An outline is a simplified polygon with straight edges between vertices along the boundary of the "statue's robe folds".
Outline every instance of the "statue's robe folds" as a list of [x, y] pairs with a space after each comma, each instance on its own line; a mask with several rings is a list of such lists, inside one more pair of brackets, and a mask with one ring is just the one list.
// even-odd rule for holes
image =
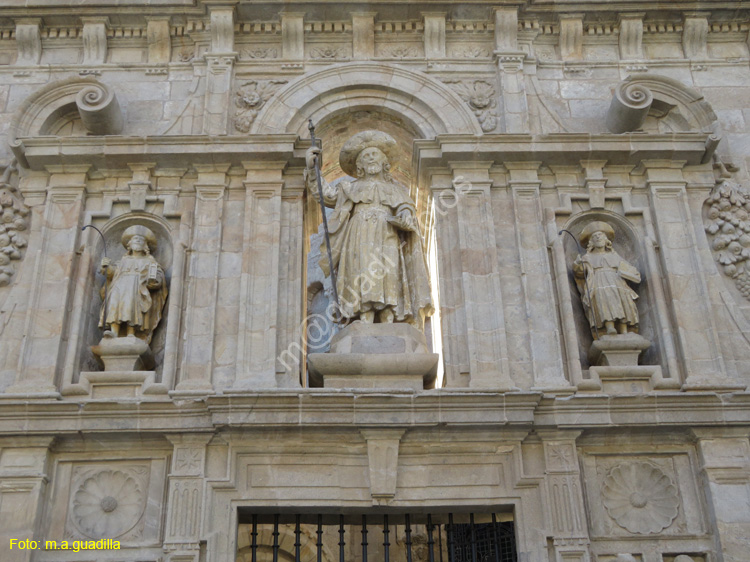
[[627, 283], [626, 279], [635, 283], [640, 282], [641, 276], [637, 269], [622, 258], [615, 251], [609, 252], [590, 252], [581, 257], [580, 262], [574, 263], [574, 269], [578, 275], [576, 280], [591, 328], [602, 328], [607, 321], [620, 322], [633, 327], [637, 327], [639, 320], [636, 302], [638, 295]]
[[[413, 323], [420, 327], [423, 319], [433, 313], [429, 278], [414, 206], [404, 187], [394, 182], [364, 179], [351, 182], [343, 180], [333, 187], [324, 182], [323, 191], [326, 205], [334, 209], [329, 219], [329, 230], [332, 249], [333, 265], [337, 270], [337, 287], [342, 317], [353, 318], [368, 310], [378, 311], [388, 306], [393, 307], [396, 321]], [[396, 215], [406, 209], [414, 219], [414, 230], [400, 230]], [[322, 244], [320, 265], [326, 275], [331, 275], [326, 248]], [[313, 195], [318, 198], [314, 174], [309, 174], [308, 185]]]
[[[150, 340], [150, 335], [159, 323], [168, 293], [163, 270], [156, 260], [151, 255], [137, 256], [126, 254], [114, 268], [114, 272], [107, 286], [106, 302], [103, 303], [100, 319], [100, 327], [105, 328], [114, 323], [118, 323], [136, 327], [138, 331], [144, 334], [137, 334]], [[158, 288], [151, 290], [147, 286], [149, 271], [152, 265], [156, 264]]]

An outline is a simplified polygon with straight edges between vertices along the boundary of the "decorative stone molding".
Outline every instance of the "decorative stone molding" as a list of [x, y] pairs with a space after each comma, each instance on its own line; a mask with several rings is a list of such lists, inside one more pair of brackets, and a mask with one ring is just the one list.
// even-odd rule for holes
[[309, 55], [311, 59], [334, 60], [332, 61], [349, 58], [349, 55], [347, 47], [343, 45], [318, 45], [314, 46], [311, 46], [309, 50]]
[[41, 34], [41, 19], [35, 18], [21, 19], [16, 21], [16, 42], [18, 54], [16, 62], [18, 66], [39, 64], [42, 55]]
[[120, 132], [123, 122], [119, 104], [112, 90], [92, 77], [77, 77], [50, 83], [27, 98], [15, 113], [10, 130], [10, 142], [18, 138], [50, 134], [62, 118], [72, 118], [79, 114], [86, 127], [93, 127], [92, 134], [116, 134]]
[[[382, 105], [385, 111], [400, 115], [415, 124], [423, 138], [430, 138], [442, 132], [481, 134], [482, 130], [473, 112], [450, 87], [423, 73], [387, 64], [372, 62], [352, 62], [329, 67], [300, 77], [285, 86], [267, 102], [253, 122], [249, 133], [256, 134], [291, 132], [308, 137], [307, 124], [310, 117], [316, 124], [345, 103], [354, 111], [360, 106], [369, 108], [375, 105]], [[336, 96], [335, 103], [328, 102], [332, 96]], [[333, 80], [338, 85], [332, 90]]]
[[367, 442], [371, 493], [374, 504], [388, 503], [396, 494], [399, 448], [400, 441], [405, 431], [404, 429], [361, 429], [360, 431]]
[[10, 184], [10, 177], [15, 168], [15, 162], [11, 162], [6, 168], [0, 180], [0, 206], [2, 210], [0, 216], [0, 288], [9, 284], [15, 272], [12, 261], [17, 261], [21, 259], [28, 242], [24, 233], [29, 227], [29, 210], [24, 203], [23, 198], [18, 189]]
[[649, 89], [642, 84], [630, 82], [626, 79], [616, 87], [606, 118], [606, 124], [609, 131], [616, 133], [621, 133], [635, 131], [642, 127], [653, 101], [653, 95]]
[[750, 300], [750, 191], [734, 181], [725, 180], [716, 186], [705, 203], [707, 220], [704, 226], [708, 236], [712, 252], [719, 268], [725, 276], [732, 280], [743, 298]]
[[253, 47], [240, 50], [240, 59], [258, 60], [269, 59], [274, 59], [278, 57], [278, 48], [259, 48]]
[[497, 104], [495, 87], [489, 82], [482, 80], [476, 80], [472, 82], [468, 81], [446, 81], [445, 83], [451, 86], [469, 106], [476, 116], [484, 132], [491, 132], [495, 130], [497, 126], [497, 121], [496, 108]]
[[647, 462], [622, 462], [611, 469], [603, 483], [601, 492], [604, 505], [608, 513], [617, 524], [635, 534], [649, 534], [658, 533], [670, 526], [677, 516], [680, 502], [677, 488], [670, 478], [660, 469]]
[[87, 17], [81, 18], [83, 23], [82, 39], [83, 41], [83, 51], [84, 55], [83, 60], [83, 65], [101, 64], [106, 61], [107, 51], [107, 33], [109, 22], [108, 17]]
[[76, 96], [76, 105], [84, 125], [89, 132], [96, 135], [104, 135], [119, 134], [122, 130], [124, 122], [121, 110], [114, 91], [103, 83], [93, 83], [83, 87]]
[[234, 125], [237, 130], [244, 133], [248, 133], [258, 114], [268, 99], [275, 94], [282, 85], [288, 82], [284, 80], [271, 80], [257, 81], [253, 80], [243, 84], [235, 94], [235, 104], [238, 108], [234, 117]]

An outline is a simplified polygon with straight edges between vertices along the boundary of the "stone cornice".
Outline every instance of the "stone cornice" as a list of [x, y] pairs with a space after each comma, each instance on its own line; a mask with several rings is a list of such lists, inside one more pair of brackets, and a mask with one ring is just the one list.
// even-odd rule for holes
[[0, 438], [25, 435], [128, 432], [155, 433], [209, 432], [223, 426], [308, 430], [327, 428], [426, 428], [437, 427], [454, 430], [477, 428], [564, 429], [671, 428], [676, 429], [750, 427], [750, 393], [717, 394], [708, 392], [696, 393], [667, 392], [627, 396], [585, 395], [557, 398], [533, 392], [505, 394], [485, 391], [445, 390], [418, 392], [385, 391], [335, 392], [325, 389], [275, 390], [193, 397], [188, 400], [97, 401], [49, 400], [31, 401], [18, 397], [0, 395]]

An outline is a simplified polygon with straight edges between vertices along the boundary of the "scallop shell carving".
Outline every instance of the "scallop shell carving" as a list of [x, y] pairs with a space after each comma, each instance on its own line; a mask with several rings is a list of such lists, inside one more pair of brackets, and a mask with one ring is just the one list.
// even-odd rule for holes
[[121, 471], [113, 470], [104, 470], [86, 479], [75, 493], [73, 500], [73, 520], [80, 531], [85, 535], [92, 538], [116, 538], [133, 528], [140, 519], [145, 507], [143, 493], [139, 484], [133, 477]]
[[657, 533], [670, 526], [677, 516], [679, 501], [677, 488], [668, 476], [660, 469], [646, 462], [623, 462], [612, 468], [605, 479], [602, 488], [603, 502], [608, 513], [616, 523], [632, 533], [643, 534]]

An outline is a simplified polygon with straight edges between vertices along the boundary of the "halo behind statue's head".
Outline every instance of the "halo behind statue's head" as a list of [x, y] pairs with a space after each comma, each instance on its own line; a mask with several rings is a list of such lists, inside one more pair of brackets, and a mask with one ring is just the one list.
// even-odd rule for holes
[[613, 227], [609, 223], [602, 221], [595, 221], [588, 224], [583, 230], [580, 235], [580, 242], [582, 246], [586, 246], [591, 236], [596, 232], [603, 231], [610, 241], [613, 241], [615, 235]]
[[157, 247], [157, 240], [155, 234], [147, 227], [140, 225], [135, 225], [127, 228], [123, 233], [121, 239], [122, 245], [127, 248], [130, 241], [134, 236], [139, 235], [144, 238], [151, 252], [155, 251]]
[[373, 130], [367, 130], [356, 134], [349, 139], [343, 146], [340, 153], [340, 165], [342, 170], [350, 176], [356, 177], [356, 160], [360, 153], [367, 148], [371, 147], [375, 147], [381, 150], [386, 156], [390, 162], [393, 160], [397, 149], [397, 144], [394, 138], [385, 132]]

